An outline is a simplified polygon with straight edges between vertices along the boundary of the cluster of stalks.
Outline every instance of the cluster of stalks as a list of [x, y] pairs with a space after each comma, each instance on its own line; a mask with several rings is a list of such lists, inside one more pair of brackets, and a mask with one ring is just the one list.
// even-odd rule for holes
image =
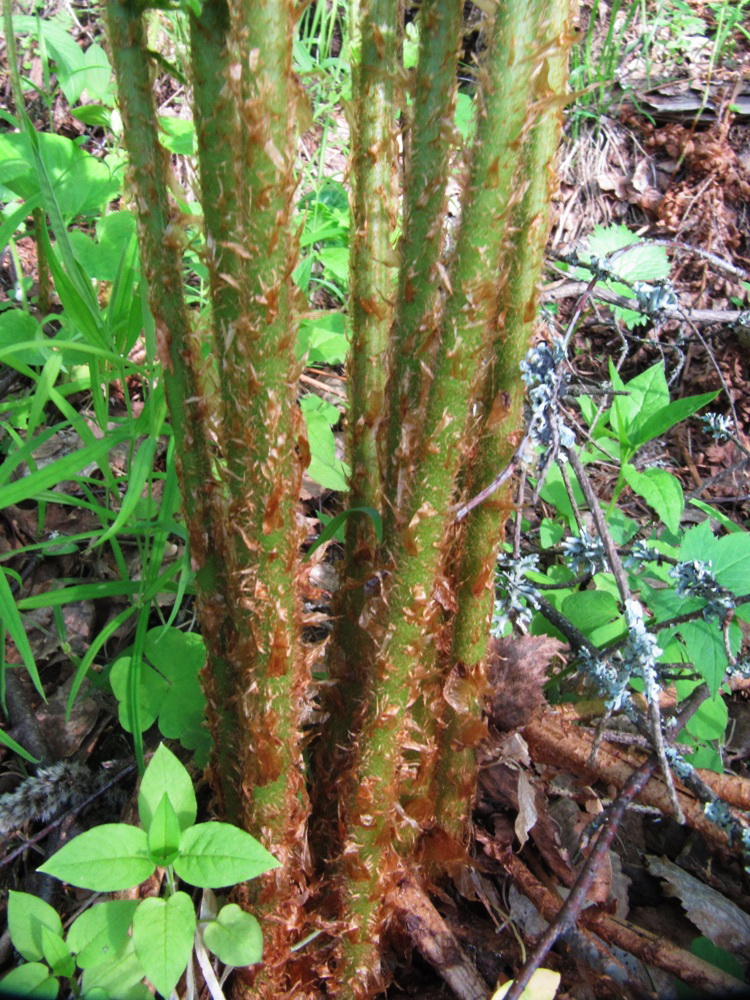
[[[209, 655], [204, 677], [214, 749], [210, 773], [222, 815], [257, 834], [282, 863], [247, 900], [264, 923], [265, 964], [252, 989], [258, 996], [314, 995], [316, 976], [336, 996], [367, 996], [381, 983], [380, 949], [394, 887], [406, 877], [428, 882], [463, 860], [475, 776], [475, 747], [483, 736], [484, 663], [493, 595], [493, 574], [509, 499], [501, 492], [456, 522], [457, 506], [491, 482], [520, 441], [522, 418], [518, 366], [533, 329], [563, 103], [570, 0], [499, 0], [483, 4], [482, 52], [476, 71], [477, 125], [471, 148], [462, 149], [453, 122], [464, 0], [423, 0], [419, 16], [419, 62], [411, 78], [402, 70], [399, 0], [361, 0], [358, 13], [359, 61], [354, 70], [352, 146], [351, 349], [348, 365], [347, 455], [352, 479], [345, 507], [371, 507], [382, 513], [382, 540], [364, 514], [349, 517], [323, 696], [325, 723], [305, 750], [300, 719], [312, 681], [301, 641], [297, 592], [301, 536], [298, 497], [307, 448], [298, 407], [294, 270], [297, 255], [295, 106], [301, 95], [292, 70], [292, 40], [299, 9], [291, 0], [207, 0], [191, 9], [191, 75], [211, 298], [210, 324], [188, 310], [183, 294], [181, 221], [170, 199], [169, 161], [159, 142], [152, 92], [153, 76], [142, 0], [112, 0], [106, 5], [141, 243], [175, 444], [202, 628]], [[447, 184], [457, 174], [462, 192], [459, 223], [449, 233]], [[398, 129], [405, 130], [406, 163], [399, 164]], [[302, 950], [293, 948], [315, 928], [324, 932]]]

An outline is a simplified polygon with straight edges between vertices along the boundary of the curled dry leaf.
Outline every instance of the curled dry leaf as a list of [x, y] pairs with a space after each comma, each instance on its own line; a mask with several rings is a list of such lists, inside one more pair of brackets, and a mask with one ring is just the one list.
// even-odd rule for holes
[[651, 874], [664, 881], [667, 895], [676, 897], [680, 902], [688, 918], [713, 944], [734, 954], [746, 965], [750, 954], [750, 916], [731, 901], [666, 858], [647, 856], [646, 860]]
[[488, 658], [488, 672], [491, 688], [490, 719], [497, 728], [504, 731], [512, 731], [526, 725], [535, 711], [545, 703], [542, 691], [551, 662], [565, 647], [559, 640], [546, 636], [525, 636], [516, 638], [491, 639]]

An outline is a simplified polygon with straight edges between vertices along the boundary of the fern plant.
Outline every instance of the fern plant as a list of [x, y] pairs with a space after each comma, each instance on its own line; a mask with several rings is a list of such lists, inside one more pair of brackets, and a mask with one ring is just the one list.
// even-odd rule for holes
[[[309, 454], [296, 397], [296, 295], [291, 281], [298, 254], [295, 159], [298, 86], [292, 72], [292, 30], [300, 9], [289, 0], [190, 0], [191, 76], [212, 313], [210, 329], [197, 324], [184, 298], [182, 220], [171, 199], [168, 157], [159, 143], [146, 30], [148, 2], [113, 0], [107, 6], [108, 29], [140, 228], [140, 246], [161, 359], [207, 657], [203, 680], [214, 747], [210, 773], [224, 818], [258, 835], [280, 864], [238, 894], [264, 922], [265, 962], [252, 995], [277, 997], [326, 970], [327, 989], [339, 996], [367, 996], [382, 983], [381, 949], [396, 887], [403, 876], [431, 879], [463, 857], [475, 771], [474, 748], [482, 736], [483, 664], [493, 604], [494, 569], [508, 501], [501, 493], [457, 523], [456, 506], [489, 483], [520, 441], [520, 362], [533, 327], [564, 95], [570, 0], [483, 3], [483, 54], [476, 71], [476, 125], [470, 147], [454, 127], [462, 0], [423, 0], [417, 66], [409, 75], [402, 66], [398, 0], [361, 0], [357, 16], [358, 62], [352, 69], [352, 226], [346, 459], [351, 471], [346, 507], [380, 516], [350, 515], [322, 697], [326, 720], [305, 753], [301, 714], [312, 683], [300, 638], [300, 480]], [[408, 91], [413, 95], [401, 191], [397, 137]], [[453, 173], [462, 190], [459, 226], [449, 228], [447, 187]], [[323, 872], [332, 873], [332, 889], [318, 907], [310, 888]], [[322, 925], [330, 932], [297, 954], [294, 946]]]

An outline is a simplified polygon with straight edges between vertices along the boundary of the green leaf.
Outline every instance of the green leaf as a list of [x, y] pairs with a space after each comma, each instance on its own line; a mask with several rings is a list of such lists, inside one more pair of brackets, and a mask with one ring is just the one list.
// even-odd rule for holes
[[69, 113], [72, 117], [86, 125], [91, 126], [98, 126], [110, 130], [112, 125], [112, 112], [110, 108], [104, 105], [87, 105], [85, 106], [69, 109]]
[[676, 533], [679, 529], [680, 522], [684, 508], [684, 498], [681, 484], [676, 477], [664, 469], [649, 468], [640, 473], [629, 463], [622, 466], [624, 478], [633, 491], [644, 498], [671, 532]]
[[[142, 663], [138, 692], [139, 698], [139, 714], [141, 731], [145, 731], [154, 723], [168, 691], [167, 681], [145, 663]], [[118, 701], [118, 716], [120, 724], [126, 732], [132, 732], [131, 716], [131, 691], [129, 680], [133, 656], [126, 653], [114, 662], [110, 671], [109, 680], [114, 694]]]
[[105, 990], [109, 996], [124, 999], [131, 995], [131, 991], [140, 984], [145, 974], [143, 967], [135, 952], [134, 944], [132, 938], [128, 938], [125, 948], [107, 961], [85, 969], [82, 981], [83, 992], [87, 995], [91, 990], [98, 989]]
[[717, 540], [711, 528], [710, 521], [707, 519], [686, 531], [679, 549], [678, 560], [686, 562], [696, 560], [706, 561], [711, 560], [712, 564], [716, 556], [717, 550]]
[[140, 502], [144, 486], [147, 480], [153, 474], [153, 462], [158, 444], [158, 437], [147, 437], [140, 445], [130, 467], [126, 492], [121, 503], [120, 509], [112, 524], [102, 534], [92, 548], [103, 544], [122, 529], [131, 518]]
[[144, 656], [167, 682], [167, 689], [158, 711], [158, 722], [161, 733], [166, 739], [179, 739], [184, 747], [195, 750], [197, 756], [210, 748], [211, 739], [205, 724], [206, 701], [200, 682], [199, 673], [205, 663], [205, 641], [196, 633], [186, 633], [176, 628], [158, 628], [151, 629], [147, 635]]
[[548, 518], [543, 518], [539, 527], [539, 533], [540, 543], [543, 548], [550, 548], [558, 544], [562, 539], [565, 533], [565, 526]]
[[61, 482], [75, 478], [79, 471], [93, 462], [97, 462], [119, 443], [131, 435], [126, 427], [107, 433], [106, 437], [83, 447], [13, 482], [8, 483], [0, 488], [0, 508], [11, 506], [25, 500], [34, 499], [38, 493], [57, 485]]
[[714, 520], [728, 532], [731, 534], [741, 533], [744, 531], [743, 527], [732, 520], [716, 508], [696, 498], [690, 500], [691, 505], [700, 510]]
[[572, 593], [563, 601], [561, 609], [574, 625], [588, 635], [599, 626], [606, 624], [619, 617], [620, 613], [617, 600], [610, 593], [606, 593], [600, 590], [587, 590]]
[[328, 246], [319, 251], [318, 257], [328, 275], [334, 279], [341, 288], [345, 289], [348, 287], [349, 275], [349, 247], [334, 247]]
[[193, 826], [183, 832], [180, 843], [180, 853], [173, 866], [180, 878], [192, 885], [203, 888], [214, 888], [232, 885], [251, 879], [279, 866], [279, 862], [251, 835], [230, 824], [211, 822]]
[[154, 814], [148, 832], [148, 842], [150, 855], [155, 864], [165, 867], [172, 864], [176, 857], [179, 849], [180, 835], [180, 823], [167, 793], [165, 792]]
[[[39, 155], [63, 220], [68, 223], [77, 215], [95, 213], [120, 193], [120, 182], [113, 177], [109, 168], [95, 157], [81, 149], [69, 138], [49, 133], [37, 133], [35, 140], [38, 144]], [[26, 133], [0, 133], [0, 162], [23, 164], [25, 168], [12, 177], [7, 176], [7, 167], [0, 179], [5, 186], [24, 199], [32, 198], [41, 191], [33, 150]]]
[[197, 805], [192, 781], [186, 769], [173, 753], [162, 742], [150, 762], [142, 779], [138, 795], [139, 816], [144, 829], [149, 830], [153, 819], [164, 795], [168, 797], [182, 831], [194, 825], [197, 814]]
[[27, 671], [38, 693], [46, 701], [43, 688], [28, 638], [8, 581], [6, 575], [6, 571], [0, 566], [0, 640], [4, 639], [3, 625], [13, 641]]
[[[610, 378], [615, 389], [625, 393], [614, 397], [610, 421], [621, 444], [629, 449], [631, 455], [641, 442], [641, 429], [650, 417], [669, 404], [669, 391], [664, 373], [664, 366], [661, 361], [626, 383], [622, 382], [610, 358], [609, 360]], [[626, 460], [630, 456], [624, 455], [622, 460]]]
[[38, 759], [34, 757], [1, 729], [0, 730], [0, 744], [1, 744], [7, 747], [13, 752], [19, 755], [30, 763], [38, 763]]
[[339, 418], [338, 410], [330, 404], [316, 396], [308, 395], [302, 399], [300, 404], [306, 423], [311, 455], [311, 460], [307, 471], [311, 479], [328, 489], [344, 492], [348, 490], [346, 477], [349, 473], [348, 465], [336, 458], [335, 440], [331, 427]]
[[667, 406], [662, 407], [637, 426], [634, 436], [634, 444], [640, 446], [655, 438], [659, 437], [672, 427], [695, 413], [716, 398], [718, 391], [671, 401]]
[[[668, 277], [670, 268], [665, 248], [642, 243], [640, 237], [628, 230], [626, 226], [620, 224], [604, 227], [597, 225], [588, 240], [588, 248], [592, 256], [600, 258], [607, 257], [617, 250], [628, 247], [627, 251], [608, 263], [612, 271], [632, 284], [637, 281], [654, 281]], [[629, 328], [645, 323], [648, 318], [635, 310], [613, 306], [613, 312], [623, 320]], [[634, 291], [630, 286], [612, 280], [603, 282], [605, 287], [615, 293], [628, 298], [634, 298]], [[586, 268], [578, 268], [575, 274], [589, 281], [592, 273]]]
[[256, 918], [243, 910], [236, 904], [226, 904], [215, 919], [207, 923], [203, 929], [203, 938], [207, 948], [225, 964], [240, 967], [258, 963], [262, 960], [263, 941], [261, 928]]
[[[689, 658], [708, 685], [713, 697], [718, 691], [728, 667], [728, 661], [721, 630], [715, 624], [700, 620], [680, 624], [679, 631], [687, 647]], [[739, 648], [739, 630], [736, 625], [729, 628], [729, 640], [735, 655]]]
[[113, 95], [112, 78], [112, 69], [106, 53], [102, 47], [93, 41], [84, 53], [85, 68], [85, 90], [89, 99], [93, 101], [105, 101], [111, 104]]
[[75, 963], [61, 933], [56, 933], [43, 925], [42, 930], [43, 957], [52, 970], [53, 974], [69, 978], [75, 973]]
[[147, 977], [161, 994], [168, 996], [177, 984], [191, 956], [196, 923], [195, 913], [192, 901], [186, 893], [178, 892], [166, 899], [148, 898], [140, 903], [133, 920], [133, 940], [136, 954], [145, 971]]
[[363, 506], [348, 509], [331, 518], [306, 553], [303, 561], [307, 560], [318, 547], [336, 535], [336, 533], [349, 517], [358, 513], [364, 513], [372, 520], [378, 542], [382, 542], [382, 520], [379, 513], [372, 507]]
[[169, 151], [178, 155], [195, 156], [195, 128], [192, 121], [171, 116], [159, 116], [159, 125], [163, 131], [159, 138], [162, 145]]
[[728, 722], [728, 713], [725, 701], [720, 694], [710, 699], [705, 700], [687, 723], [687, 731], [697, 739], [702, 741], [715, 740], [722, 740], [726, 733]]
[[738, 979], [741, 983], [745, 982], [742, 965], [731, 953], [716, 945], [705, 936], [698, 936], [691, 944], [691, 952], [698, 957]]
[[[0, 349], [5, 349], [26, 343], [25, 347], [5, 355], [8, 364], [14, 367], [18, 364], [33, 366], [43, 364], [51, 349], [51, 341], [44, 334], [43, 328], [35, 318], [21, 309], [8, 309], [0, 314]], [[36, 342], [37, 347], [31, 342]]]
[[51, 976], [46, 965], [34, 962], [22, 965], [14, 969], [0, 980], [0, 997], [7, 994], [16, 997], [35, 998], [35, 1000], [56, 1000], [59, 989], [59, 983], [57, 979]]
[[44, 34], [44, 41], [56, 63], [57, 76], [59, 85], [65, 96], [68, 104], [75, 104], [79, 99], [85, 84], [85, 55], [80, 47], [72, 37], [63, 29], [44, 20], [39, 26], [39, 30]]
[[720, 753], [711, 746], [700, 746], [693, 752], [685, 755], [685, 759], [697, 769], [711, 770], [718, 774], [724, 774], [724, 768]]
[[136, 233], [136, 221], [132, 212], [123, 210], [103, 217], [98, 220], [96, 228], [96, 242], [79, 231], [70, 232], [70, 239], [78, 260], [90, 278], [105, 281], [114, 282], [121, 262], [129, 250], [131, 242]]
[[149, 857], [147, 835], [143, 830], [126, 824], [103, 824], [81, 834], [58, 851], [38, 870], [78, 887], [101, 892], [117, 891], [133, 887], [141, 883], [153, 873], [155, 866]]
[[135, 912], [139, 904], [136, 900], [113, 900], [95, 904], [79, 916], [73, 923], [68, 931], [67, 940], [68, 947], [76, 956], [77, 965], [82, 969], [92, 968], [105, 962], [109, 962], [126, 947], [130, 939], [128, 932]]
[[[541, 498], [554, 506], [558, 513], [568, 520], [569, 524], [575, 524], [574, 514], [562, 476], [557, 465], [553, 464], [548, 473], [543, 487], [539, 494]], [[571, 477], [574, 496], [579, 506], [584, 506], [586, 502], [578, 481], [575, 477]]]
[[750, 594], [750, 533], [744, 532], [724, 536], [715, 541], [712, 560], [714, 573], [719, 583], [739, 596]]
[[298, 331], [296, 351], [298, 359], [306, 358], [309, 363], [337, 365], [345, 362], [349, 348], [349, 344], [344, 315], [339, 311], [331, 312], [316, 311], [313, 318], [301, 320]]
[[10, 890], [8, 902], [8, 928], [13, 945], [26, 961], [36, 962], [44, 956], [42, 932], [44, 928], [60, 937], [63, 930], [60, 917], [55, 909], [47, 903], [35, 896], [22, 892]]

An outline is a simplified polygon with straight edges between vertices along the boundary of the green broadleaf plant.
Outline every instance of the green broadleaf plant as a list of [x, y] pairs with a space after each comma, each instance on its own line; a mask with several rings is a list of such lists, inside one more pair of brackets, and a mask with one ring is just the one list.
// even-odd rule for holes
[[[628, 587], [650, 612], [649, 627], [661, 651], [656, 662], [670, 665], [680, 702], [704, 681], [711, 694], [690, 720], [680, 738], [695, 749], [686, 759], [697, 766], [723, 770], [715, 743], [724, 739], [729, 719], [722, 691], [731, 659], [739, 654], [742, 638], [739, 622], [750, 620], [749, 606], [735, 601], [750, 594], [750, 534], [702, 501], [693, 504], [707, 515], [706, 520], [686, 530], [681, 527], [685, 501], [679, 479], [665, 468], [635, 466], [638, 450], [711, 402], [718, 394], [713, 392], [672, 401], [661, 361], [625, 383], [610, 361], [610, 376], [614, 393], [611, 406], [600, 412], [595, 401], [585, 396], [578, 399], [591, 436], [580, 455], [585, 464], [604, 461], [617, 464], [617, 480], [606, 512], [609, 531], [615, 544], [621, 548]], [[543, 584], [545, 600], [606, 657], [611, 648], [622, 644], [628, 633], [619, 590], [610, 569], [602, 570], [594, 555], [588, 564], [556, 558], [541, 572], [529, 564], [523, 572], [528, 585]], [[572, 502], [558, 467], [552, 466], [540, 496], [557, 510], [558, 517], [541, 522], [538, 537], [543, 550], [566, 552], [568, 530], [580, 535]], [[532, 632], [560, 635], [540, 611], [532, 612], [524, 598], [528, 597], [502, 568], [497, 587], [507, 595], [496, 605], [496, 634], [505, 634], [509, 627], [507, 609], [531, 619]], [[647, 537], [638, 543], [654, 554], [649, 558], [630, 559], [639, 524], [623, 515], [616, 505], [625, 486], [646, 501], [656, 516]], [[705, 567], [715, 583], [714, 589], [689, 591], [680, 585], [678, 567]], [[579, 511], [587, 505], [577, 479], [569, 483]], [[712, 519], [728, 533], [717, 538], [711, 526]], [[670, 626], [665, 623], [687, 614], [691, 618]], [[729, 608], [732, 618], [721, 621]]]
[[12, 991], [54, 1000], [60, 979], [74, 980], [76, 967], [83, 970], [83, 992], [97, 989], [118, 1000], [142, 1000], [144, 976], [166, 997], [172, 992], [190, 960], [196, 932], [224, 964], [247, 965], [261, 961], [263, 939], [257, 920], [232, 903], [219, 909], [212, 894], [210, 916], [198, 924], [191, 896], [178, 889], [179, 879], [198, 887], [219, 887], [249, 880], [278, 866], [278, 862], [249, 834], [229, 824], [217, 822], [195, 824], [197, 805], [189, 773], [165, 745], [161, 743], [143, 775], [137, 803], [143, 829], [124, 824], [104, 824], [81, 834], [52, 856], [39, 870], [81, 888], [103, 892], [132, 888], [151, 876], [158, 866], [165, 869], [165, 896], [136, 902], [120, 900], [98, 903], [75, 919], [65, 938], [60, 917], [51, 905], [29, 894], [10, 891], [7, 923], [13, 944], [27, 963], [0, 980], [0, 993]]

